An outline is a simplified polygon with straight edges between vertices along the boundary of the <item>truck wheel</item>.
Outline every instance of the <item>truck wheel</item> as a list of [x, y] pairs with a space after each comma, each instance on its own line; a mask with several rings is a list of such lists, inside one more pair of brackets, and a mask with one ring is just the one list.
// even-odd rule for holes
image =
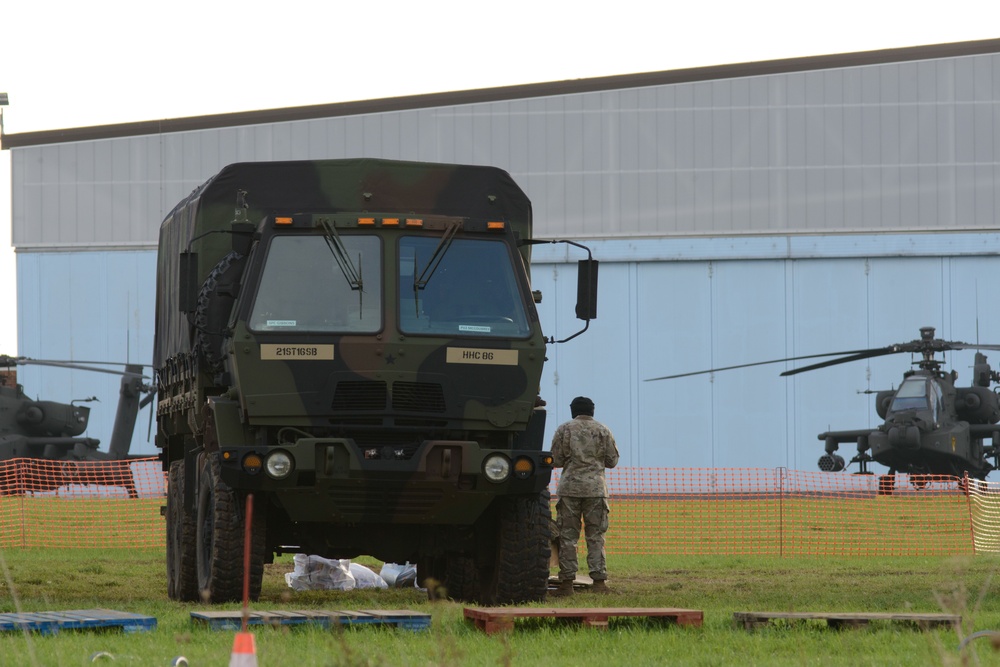
[[550, 495], [547, 489], [536, 495], [511, 497], [503, 500], [497, 521], [497, 545], [495, 562], [483, 572], [484, 578], [480, 599], [480, 603], [489, 605], [510, 604], [543, 600], [546, 594], [549, 575]]
[[166, 541], [166, 550], [168, 593], [170, 599], [186, 602], [198, 601], [197, 567], [195, 557], [196, 538], [195, 533], [195, 520], [193, 512], [184, 512], [184, 461], [175, 461], [170, 466], [167, 484]]
[[[197, 521], [197, 565], [198, 587], [204, 600], [210, 604], [242, 600], [244, 549], [244, 520], [242, 506], [235, 493], [221, 479], [218, 456], [208, 455], [204, 461], [199, 487]], [[265, 551], [266, 526], [263, 507], [255, 507], [252, 529], [249, 582], [249, 600], [258, 600], [261, 589]]]
[[417, 586], [423, 588], [427, 588], [428, 598], [431, 601], [439, 599], [447, 593], [441, 589], [444, 585], [445, 565], [445, 561], [444, 557], [438, 556], [433, 557], [429, 556], [420, 556], [417, 560]]
[[446, 560], [446, 569], [444, 579], [444, 585], [446, 596], [450, 599], [458, 601], [475, 602], [479, 596], [480, 582], [479, 575], [473, 558], [468, 556], [454, 555], [449, 555]]
[[203, 284], [199, 293], [195, 313], [196, 347], [212, 370], [220, 369], [223, 356], [223, 331], [227, 325], [235, 295], [220, 290], [220, 286], [238, 283], [243, 271], [245, 256], [234, 251], [224, 256], [213, 269]]
[[474, 560], [471, 556], [451, 554], [444, 556], [428, 557], [419, 559], [417, 567], [419, 586], [427, 589], [429, 601], [447, 599], [473, 602], [477, 600], [479, 591], [479, 579]]

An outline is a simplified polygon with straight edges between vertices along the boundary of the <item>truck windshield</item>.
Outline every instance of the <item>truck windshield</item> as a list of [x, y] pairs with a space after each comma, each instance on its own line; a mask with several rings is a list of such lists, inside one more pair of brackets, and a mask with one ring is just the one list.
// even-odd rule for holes
[[415, 284], [439, 244], [439, 238], [430, 236], [405, 236], [399, 240], [399, 263], [400, 328], [403, 333], [414, 334], [517, 338], [529, 336], [530, 329], [524, 303], [517, 283], [513, 260], [506, 243], [495, 240], [458, 238], [453, 241], [423, 289], [418, 289]]
[[381, 244], [377, 236], [344, 234], [341, 238], [351, 261], [364, 278], [364, 291], [354, 290], [335, 260], [325, 238], [320, 235], [286, 235], [274, 237], [270, 243], [249, 322], [250, 329], [256, 331], [295, 331], [353, 333], [367, 333], [379, 331], [382, 326], [382, 271]]

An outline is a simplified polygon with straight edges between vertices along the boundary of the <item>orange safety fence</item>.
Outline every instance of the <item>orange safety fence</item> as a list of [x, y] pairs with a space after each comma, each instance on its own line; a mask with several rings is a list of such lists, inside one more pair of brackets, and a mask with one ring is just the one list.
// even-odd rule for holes
[[[897, 475], [890, 486], [879, 476], [770, 469], [732, 468], [699, 469], [622, 467], [607, 471], [611, 513], [606, 548], [609, 554], [824, 556], [947, 555], [1000, 552], [1000, 483], [961, 480], [953, 477]], [[23, 547], [76, 548], [164, 548], [165, 524], [160, 509], [165, 503], [165, 475], [157, 458], [122, 461], [76, 462], [17, 459], [0, 461], [0, 548]], [[550, 489], [556, 495], [560, 470], [555, 471]]]
[[159, 459], [153, 458], [107, 461], [55, 461], [21, 458], [0, 461], [0, 547], [99, 548], [163, 548], [165, 541], [165, 523], [159, 511], [165, 500], [165, 477]]
[[[793, 556], [957, 555], [1000, 550], [1000, 486], [974, 481], [971, 493], [966, 493], [967, 484], [957, 477], [896, 475], [893, 481], [873, 475], [795, 471], [784, 469], [735, 469], [617, 468], [606, 472], [609, 493], [610, 525], [605, 541], [608, 554], [772, 555]], [[555, 494], [558, 484], [558, 469], [549, 488]]]

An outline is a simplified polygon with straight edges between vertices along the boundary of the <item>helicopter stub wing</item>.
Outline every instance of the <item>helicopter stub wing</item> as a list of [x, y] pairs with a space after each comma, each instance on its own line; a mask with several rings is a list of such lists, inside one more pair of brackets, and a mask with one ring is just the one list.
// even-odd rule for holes
[[829, 431], [818, 434], [818, 440], [829, 441], [839, 443], [858, 442], [859, 438], [866, 438], [876, 429], [870, 428], [865, 429], [861, 429], [837, 431]]
[[838, 472], [844, 470], [846, 466], [844, 458], [835, 453], [839, 448], [839, 443], [857, 443], [858, 454], [850, 462], [869, 460], [865, 452], [869, 447], [868, 439], [875, 429], [861, 429], [823, 432], [818, 435], [818, 439], [825, 441], [825, 454], [821, 456], [818, 462], [820, 470], [828, 472]]
[[969, 424], [969, 432], [970, 436], [977, 437], [990, 438], [999, 444], [1000, 444], [1000, 424]]

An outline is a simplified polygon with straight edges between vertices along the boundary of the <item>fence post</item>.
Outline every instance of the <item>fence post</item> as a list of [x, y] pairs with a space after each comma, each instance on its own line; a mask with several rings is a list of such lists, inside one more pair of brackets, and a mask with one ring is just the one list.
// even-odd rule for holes
[[779, 517], [779, 558], [783, 558], [784, 526], [783, 510], [784, 500], [784, 483], [786, 467], [778, 467], [776, 470], [778, 474], [778, 495]]
[[972, 504], [971, 481], [966, 470], [960, 485], [964, 487], [969, 516], [970, 533], [972, 544], [973, 556], [976, 552], [975, 525], [972, 508]]
[[25, 514], [26, 506], [25, 498], [27, 493], [26, 482], [24, 479], [23, 467], [26, 459], [15, 459], [15, 489], [18, 494], [21, 519], [21, 548], [27, 547], [27, 542], [25, 530], [27, 523]]

